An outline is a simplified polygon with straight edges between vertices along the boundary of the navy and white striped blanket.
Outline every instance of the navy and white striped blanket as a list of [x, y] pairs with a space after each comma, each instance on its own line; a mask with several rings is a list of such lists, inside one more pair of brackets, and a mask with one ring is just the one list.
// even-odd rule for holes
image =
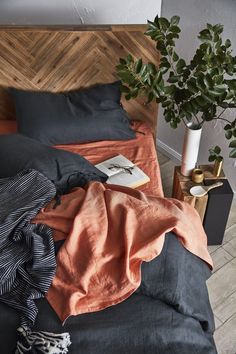
[[56, 265], [52, 235], [51, 229], [44, 225], [36, 225], [30, 223], [31, 219], [56, 195], [56, 189], [52, 182], [40, 173], [34, 170], [27, 170], [19, 173], [14, 177], [0, 179], [0, 300], [18, 311], [21, 319], [21, 325], [29, 327], [33, 325], [37, 314], [37, 310], [34, 300], [43, 297], [50, 285], [55, 272]]

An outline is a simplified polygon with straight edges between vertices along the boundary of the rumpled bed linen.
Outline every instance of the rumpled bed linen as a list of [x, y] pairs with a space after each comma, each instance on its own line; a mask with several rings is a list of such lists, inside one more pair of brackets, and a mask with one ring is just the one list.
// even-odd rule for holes
[[[150, 262], [143, 262], [141, 267], [142, 279], [140, 287], [128, 299], [116, 305], [97, 312], [71, 316], [62, 328], [59, 318], [45, 299], [36, 300], [39, 310], [34, 329], [55, 332], [69, 331], [72, 343], [69, 349], [69, 354], [181, 354], [216, 354], [216, 350], [213, 337], [214, 321], [209, 301], [206, 282], [211, 273], [208, 265], [199, 258], [188, 251], [181, 243], [173, 233], [166, 233], [164, 244], [161, 254]], [[0, 302], [0, 332], [1, 354], [9, 354], [14, 353], [16, 338], [16, 329], [19, 324], [19, 319], [13, 310]]]
[[0, 284], [0, 301], [5, 303], [18, 311], [20, 315], [21, 326], [31, 327], [35, 320], [37, 313], [37, 308], [33, 300], [43, 297], [48, 290], [55, 272], [56, 266], [54, 247], [52, 235], [52, 231], [47, 225], [36, 225], [30, 223], [31, 219], [55, 196], [56, 192], [55, 185], [40, 173], [34, 170], [28, 170], [21, 172], [13, 177], [0, 179]]
[[[61, 199], [62, 204], [53, 209], [55, 200], [48, 204], [36, 218], [45, 217], [47, 212], [56, 213], [54, 222], [58, 216], [63, 226], [55, 232], [57, 240], [65, 240], [57, 256], [64, 250], [70, 250], [67, 244], [74, 228], [74, 224], [81, 223], [84, 228], [87, 221], [91, 226], [90, 233], [84, 235], [89, 237], [99, 246], [106, 243], [106, 231], [120, 229], [119, 234], [114, 233], [113, 241], [118, 239], [124, 249], [124, 254], [118, 247], [116, 255], [122, 262], [118, 261], [117, 266], [122, 265], [124, 260], [133, 260], [129, 266], [129, 278], [136, 289], [132, 295], [115, 306], [110, 306], [101, 311], [70, 316], [63, 327], [55, 313], [44, 299], [36, 300], [39, 313], [33, 329], [54, 332], [70, 331], [72, 343], [69, 354], [118, 354], [122, 353], [151, 354], [188, 354], [193, 352], [200, 354], [216, 354], [213, 337], [214, 323], [205, 283], [210, 274], [209, 264], [211, 260], [204, 256], [205, 236], [199, 228], [197, 214], [189, 215], [189, 221], [180, 218], [186, 210], [187, 205], [167, 199], [164, 206], [162, 198], [147, 197], [140, 192], [116, 186], [104, 186], [99, 183], [91, 183], [86, 189], [78, 188]], [[27, 269], [32, 277], [29, 281], [32, 287], [32, 278], [39, 285], [41, 264], [45, 272], [43, 276], [50, 282], [48, 268], [51, 269], [50, 258], [54, 256], [53, 246], [46, 233], [41, 234], [42, 228], [50, 232], [49, 226], [29, 225], [29, 221], [45, 202], [45, 192], [49, 201], [55, 193], [50, 181], [45, 190], [44, 182], [49, 181], [36, 171], [21, 174], [10, 180], [5, 179], [1, 185], [3, 194], [1, 200], [7, 203], [1, 203], [1, 225], [8, 225], [16, 238], [25, 245], [24, 240], [30, 240], [30, 258], [34, 257], [34, 262], [29, 262]], [[34, 296], [41, 297], [46, 289], [38, 289], [32, 294], [25, 282], [16, 297], [14, 291], [10, 293], [9, 299], [14, 306], [9, 307], [7, 301], [0, 302], [0, 332], [1, 354], [13, 354], [16, 344], [16, 328], [22, 323], [22, 319], [33, 322], [37, 311], [31, 306]], [[162, 232], [165, 228], [163, 223], [165, 218], [178, 236], [172, 233], [158, 236], [159, 228], [145, 227], [147, 221], [156, 216], [155, 225], [159, 219]], [[198, 255], [197, 257], [185, 248], [192, 240], [186, 236], [187, 232], [180, 237], [180, 232], [185, 226], [194, 239], [197, 234], [200, 238], [192, 248]], [[136, 260], [141, 264], [140, 258], [147, 260], [154, 255], [154, 259], [147, 263], [142, 263], [140, 278], [134, 278], [132, 274]], [[72, 264], [79, 265], [84, 261], [74, 247], [74, 253], [70, 255]], [[91, 223], [91, 208], [97, 210], [98, 215], [107, 210], [101, 224], [95, 222], [97, 215], [93, 215]], [[127, 278], [127, 269], [112, 268], [119, 279], [123, 269]], [[61, 280], [63, 288], [67, 275], [62, 268]], [[13, 308], [23, 311], [20, 320]], [[136, 288], [136, 279], [142, 280], [140, 286]], [[50, 256], [45, 258], [44, 250], [48, 250]], [[69, 278], [70, 286], [74, 287], [73, 279]], [[103, 278], [102, 286], [110, 279]], [[106, 218], [110, 219], [112, 224], [106, 224]], [[131, 223], [131, 227], [127, 229], [126, 221]], [[102, 238], [97, 244], [95, 236]], [[67, 228], [72, 229], [67, 238]], [[116, 210], [116, 216], [108, 217]], [[87, 202], [91, 207], [86, 212]], [[111, 257], [109, 268], [114, 263]], [[11, 259], [7, 258], [8, 264], [13, 263]], [[28, 297], [26, 303], [23, 290]], [[92, 254], [98, 255], [92, 247]], [[24, 274], [19, 267], [19, 275]], [[100, 256], [105, 256], [100, 249]], [[145, 242], [150, 238], [148, 246]], [[154, 251], [160, 255], [155, 257]], [[15, 247], [9, 247], [12, 252]], [[69, 301], [74, 298], [69, 295]], [[131, 233], [133, 240], [128, 237]], [[1, 230], [3, 236], [5, 228]], [[123, 241], [127, 237], [127, 244]], [[9, 258], [15, 256], [11, 253]], [[104, 263], [109, 259], [105, 257]], [[96, 230], [96, 235], [91, 232]], [[78, 234], [74, 235], [78, 239]], [[136, 240], [138, 244], [132, 242]], [[199, 257], [204, 258], [204, 262]]]
[[47, 295], [47, 299], [63, 323], [71, 316], [101, 310], [125, 300], [139, 287], [141, 280], [141, 262], [150, 261], [160, 254], [163, 247], [166, 233], [170, 231], [174, 232], [184, 247], [189, 251], [203, 260], [211, 267], [212, 261], [207, 249], [207, 240], [198, 213], [188, 204], [177, 200], [158, 197], [147, 196], [140, 191], [118, 186], [106, 185], [96, 182], [92, 182], [83, 189], [79, 187], [61, 198], [61, 204], [54, 210], [52, 202], [39, 213], [33, 222], [45, 224], [54, 229], [54, 240], [65, 240], [57, 256], [57, 271]]
[[157, 153], [154, 139], [153, 138], [153, 132], [148, 122], [143, 122], [133, 121], [133, 130], [136, 131], [136, 139], [117, 141], [98, 141], [79, 144], [58, 145], [54, 147], [80, 154], [93, 164], [99, 163], [117, 155], [121, 154], [130, 160], [145, 172], [150, 178], [149, 182], [137, 188], [137, 189], [149, 194], [163, 197], [163, 191], [160, 170], [159, 162], [157, 158]]

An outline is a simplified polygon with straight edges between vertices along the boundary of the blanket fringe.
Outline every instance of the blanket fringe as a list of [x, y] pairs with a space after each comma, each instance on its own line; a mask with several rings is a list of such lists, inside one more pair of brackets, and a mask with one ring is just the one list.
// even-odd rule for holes
[[65, 333], [57, 334], [46, 332], [32, 332], [28, 327], [22, 326], [17, 329], [18, 335], [17, 350], [16, 348], [15, 354], [35, 353], [50, 354], [63, 354], [68, 353], [68, 348], [71, 344], [70, 337], [69, 333]]

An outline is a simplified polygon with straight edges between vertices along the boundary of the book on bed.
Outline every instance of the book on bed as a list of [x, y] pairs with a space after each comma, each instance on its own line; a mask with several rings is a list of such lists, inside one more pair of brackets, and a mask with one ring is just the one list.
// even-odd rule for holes
[[132, 188], [136, 188], [150, 181], [150, 178], [137, 166], [123, 155], [119, 154], [119, 155], [104, 161], [94, 166], [99, 169], [99, 170], [108, 175], [108, 179], [105, 183], [113, 184], [130, 187]]

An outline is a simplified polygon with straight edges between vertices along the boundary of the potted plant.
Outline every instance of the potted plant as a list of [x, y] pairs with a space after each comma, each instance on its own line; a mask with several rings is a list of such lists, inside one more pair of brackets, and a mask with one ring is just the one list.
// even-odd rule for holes
[[[230, 157], [236, 158], [236, 119], [231, 120], [225, 117], [226, 110], [236, 106], [236, 57], [232, 56], [231, 41], [222, 39], [223, 26], [219, 24], [213, 25], [209, 24], [200, 32], [198, 37], [201, 42], [189, 64], [178, 55], [175, 49], [175, 42], [181, 31], [178, 25], [180, 20], [179, 16], [173, 16], [170, 20], [157, 16], [154, 21], [148, 21], [148, 27], [145, 34], [153, 39], [156, 43], [156, 47], [161, 53], [160, 66], [156, 66], [152, 63], [143, 63], [142, 58], [135, 58], [130, 54], [125, 58], [121, 58], [116, 71], [123, 84], [121, 88], [127, 100], [143, 95], [147, 97], [148, 102], [155, 100], [162, 105], [166, 122], [174, 129], [182, 122], [192, 136], [186, 133], [182, 161], [182, 174], [189, 175], [196, 162], [200, 139], [201, 129], [208, 122], [214, 120], [221, 120], [224, 125], [225, 136], [229, 141]], [[195, 136], [193, 148], [186, 143], [193, 142]], [[183, 160], [188, 163], [184, 166]]]

